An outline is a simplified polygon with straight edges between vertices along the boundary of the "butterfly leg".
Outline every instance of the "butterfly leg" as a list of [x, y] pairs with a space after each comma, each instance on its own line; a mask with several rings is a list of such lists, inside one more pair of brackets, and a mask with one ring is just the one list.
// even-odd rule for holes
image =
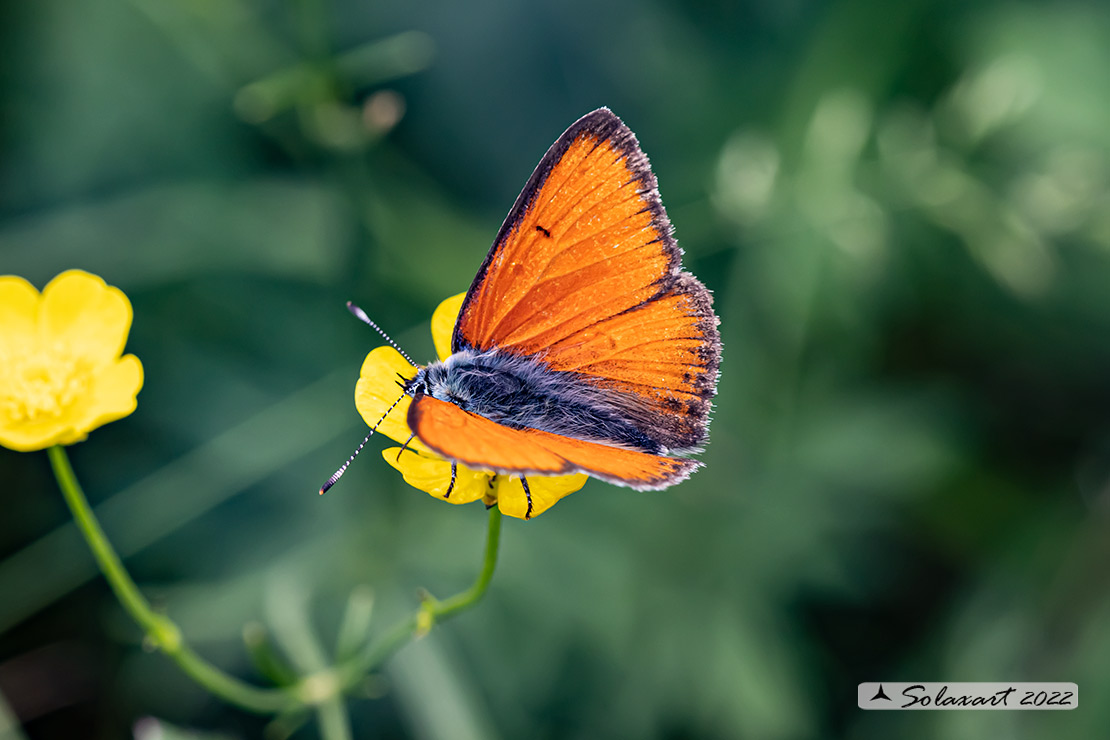
[[452, 462], [451, 467], [451, 476], [448, 488], [443, 497], [446, 501], [452, 493], [456, 482], [457, 466], [457, 462]]
[[[488, 487], [491, 491], [494, 489], [494, 483], [498, 475], [494, 474], [489, 477], [487, 481]], [[486, 509], [487, 511], [497, 505], [496, 499], [494, 499], [492, 503], [486, 503]]]
[[529, 519], [533, 510], [533, 504], [529, 485], [525, 477], [521, 475], [521, 482], [527, 501], [527, 508], [524, 519]]
[[[407, 449], [409, 444], [415, 436], [414, 432], [404, 443], [400, 449], [397, 455], [397, 461], [399, 461], [402, 453]], [[454, 463], [453, 468], [454, 470]]]

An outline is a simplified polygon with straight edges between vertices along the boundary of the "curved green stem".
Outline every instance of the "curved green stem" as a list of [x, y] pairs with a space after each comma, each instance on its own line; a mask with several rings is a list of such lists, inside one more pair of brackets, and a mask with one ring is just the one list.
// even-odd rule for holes
[[50, 462], [66, 502], [110, 586], [125, 609], [144, 631], [148, 639], [171, 658], [183, 671], [211, 693], [232, 704], [256, 713], [274, 713], [301, 703], [291, 689], [264, 689], [253, 686], [225, 673], [196, 654], [184, 641], [178, 626], [166, 616], [155, 612], [127, 572], [96, 518], [77, 480], [63, 447], [55, 446], [48, 450]]
[[501, 511], [495, 506], [489, 510], [489, 519], [486, 545], [482, 568], [475, 582], [469, 589], [443, 601], [427, 600], [422, 606], [422, 610], [429, 614], [432, 622], [441, 621], [473, 606], [484, 596], [495, 570], [500, 541]]
[[500, 543], [501, 513], [495, 505], [489, 511], [487, 537], [482, 568], [475, 582], [465, 591], [442, 601], [428, 597], [414, 614], [396, 624], [380, 639], [367, 645], [361, 652], [348, 662], [339, 666], [340, 681], [344, 688], [350, 688], [370, 671], [377, 667], [410, 640], [426, 634], [435, 624], [474, 606], [484, 596], [495, 570]]
[[395, 625], [379, 640], [369, 644], [353, 658], [315, 676], [302, 677], [294, 686], [282, 688], [259, 688], [227, 674], [198, 655], [185, 642], [179, 627], [165, 615], [155, 612], [129, 575], [96, 518], [77, 480], [63, 447], [54, 445], [47, 452], [64, 497], [101, 570], [120, 602], [153, 644], [173, 660], [186, 674], [211, 693], [229, 703], [257, 714], [275, 714], [309, 706], [321, 707], [330, 724], [336, 724], [334, 703], [338, 696], [355, 685], [411, 639], [425, 635], [432, 626], [473, 606], [484, 596], [495, 570], [500, 540], [501, 514], [497, 506], [490, 509], [486, 544], [482, 568], [476, 580], [467, 590], [441, 601], [428, 597], [411, 616]]

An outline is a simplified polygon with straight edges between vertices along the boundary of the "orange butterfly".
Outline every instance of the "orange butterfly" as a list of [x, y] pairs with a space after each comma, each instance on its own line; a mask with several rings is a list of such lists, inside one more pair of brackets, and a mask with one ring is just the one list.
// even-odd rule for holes
[[[684, 480], [701, 463], [686, 456], [706, 440], [711, 399], [715, 394], [721, 347], [710, 293], [694, 276], [682, 270], [681, 258], [649, 164], [633, 133], [609, 110], [603, 107], [576, 121], [548, 150], [516, 201], [461, 304], [451, 337], [449, 356], [402, 376], [404, 394], [383, 414], [377, 428], [404, 399], [409, 440], [450, 462], [450, 481], [442, 495], [450, 500], [459, 466], [519, 479], [526, 501], [523, 519], [535, 511], [527, 478], [582, 473], [639, 490], [664, 488]], [[351, 459], [322, 488], [326, 491], [345, 470]], [[355, 315], [378, 329], [361, 311], [352, 306]]]

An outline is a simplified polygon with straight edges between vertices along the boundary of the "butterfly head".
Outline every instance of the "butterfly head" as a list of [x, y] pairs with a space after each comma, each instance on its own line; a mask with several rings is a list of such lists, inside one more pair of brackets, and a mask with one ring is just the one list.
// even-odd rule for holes
[[472, 391], [464, 377], [457, 372], [463, 353], [457, 353], [442, 361], [437, 361], [420, 368], [416, 374], [403, 385], [405, 393], [414, 397], [420, 394], [428, 395], [439, 400], [451, 403], [465, 410], [470, 406]]

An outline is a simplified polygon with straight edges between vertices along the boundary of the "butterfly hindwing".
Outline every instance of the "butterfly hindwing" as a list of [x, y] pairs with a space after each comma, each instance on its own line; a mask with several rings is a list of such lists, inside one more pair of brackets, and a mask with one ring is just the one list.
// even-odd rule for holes
[[452, 341], [452, 349], [499, 350], [537, 358], [553, 370], [577, 373], [585, 381], [614, 391], [636, 419], [668, 449], [692, 449], [704, 439], [711, 399], [715, 392], [720, 346], [710, 292], [680, 265], [681, 252], [674, 240], [648, 161], [630, 130], [606, 108], [581, 118], [558, 139], [541, 161], [510, 212], [462, 304]]
[[420, 394], [410, 404], [407, 419], [408, 425], [429, 448], [447, 458], [469, 466], [502, 474], [529, 475], [560, 475], [583, 472], [609, 482], [642, 490], [663, 488], [684, 479], [701, 464], [697, 461], [656, 455], [594, 443], [532, 429], [513, 429], [464, 410], [453, 404]]

